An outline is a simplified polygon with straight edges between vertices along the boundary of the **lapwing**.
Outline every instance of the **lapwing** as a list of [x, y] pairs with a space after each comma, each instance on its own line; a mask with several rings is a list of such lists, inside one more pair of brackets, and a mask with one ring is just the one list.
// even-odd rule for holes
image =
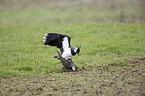
[[[70, 36], [56, 33], [50, 33], [46, 34], [43, 34], [47, 36], [43, 37], [44, 38], [43, 42], [44, 40], [44, 45], [55, 46], [60, 49], [62, 59], [63, 58], [65, 58], [65, 60], [69, 61], [67, 62], [72, 62], [72, 58], [77, 54], [79, 55], [80, 49], [80, 47], [74, 48], [75, 47], [71, 46], [70, 42], [71, 40]], [[57, 58], [61, 60], [62, 61], [60, 58], [60, 56], [54, 56], [54, 58]], [[77, 68], [78, 67], [73, 67], [72, 70], [76, 70]]]
[[78, 67], [73, 63], [72, 59], [68, 60], [67, 60], [61, 56], [61, 54], [57, 51], [59, 58], [61, 61], [63, 65], [67, 70], [68, 71], [72, 71], [70, 70], [77, 71], [78, 71]]

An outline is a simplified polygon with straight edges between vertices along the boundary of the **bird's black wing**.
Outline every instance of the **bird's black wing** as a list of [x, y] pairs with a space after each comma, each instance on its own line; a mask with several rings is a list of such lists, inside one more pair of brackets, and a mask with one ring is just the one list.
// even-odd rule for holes
[[45, 40], [44, 45], [56, 46], [58, 48], [62, 48], [64, 46], [66, 46], [62, 44], [63, 38], [66, 37], [68, 38], [68, 42], [70, 45], [70, 37], [66, 35], [59, 34], [55, 33], [48, 33], [46, 37], [45, 36]]

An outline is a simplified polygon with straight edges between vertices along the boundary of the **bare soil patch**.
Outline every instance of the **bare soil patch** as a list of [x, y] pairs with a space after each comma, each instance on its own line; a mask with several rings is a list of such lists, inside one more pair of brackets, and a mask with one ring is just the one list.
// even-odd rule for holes
[[46, 96], [57, 95], [64, 95], [62, 96], [69, 95], [88, 95], [112, 95], [127, 95], [144, 96], [145, 94], [144, 88], [145, 82], [145, 69], [144, 71], [145, 65], [145, 57], [140, 57], [142, 58], [134, 58], [130, 60], [126, 60], [121, 62], [116, 62], [108, 64], [108, 66], [101, 66], [96, 69], [92, 68], [93, 69], [82, 69], [81, 71], [77, 72], [73, 72], [53, 73], [49, 74], [46, 76], [24, 77], [22, 78], [18, 77], [4, 78], [0, 77], [0, 95], [18, 95], [42, 95]]

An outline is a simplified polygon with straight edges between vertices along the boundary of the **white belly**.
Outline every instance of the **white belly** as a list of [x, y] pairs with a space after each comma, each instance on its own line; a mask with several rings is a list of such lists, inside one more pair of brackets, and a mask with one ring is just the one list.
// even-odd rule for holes
[[67, 51], [66, 49], [64, 53], [63, 51], [62, 57], [66, 59], [71, 59], [72, 57], [70, 48], [67, 49]]

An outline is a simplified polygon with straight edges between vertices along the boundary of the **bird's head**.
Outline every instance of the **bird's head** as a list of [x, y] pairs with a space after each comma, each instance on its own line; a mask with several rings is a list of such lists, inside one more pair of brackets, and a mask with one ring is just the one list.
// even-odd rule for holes
[[75, 47], [74, 51], [77, 55], [78, 54], [79, 57], [79, 54], [81, 46], [76, 48]]

